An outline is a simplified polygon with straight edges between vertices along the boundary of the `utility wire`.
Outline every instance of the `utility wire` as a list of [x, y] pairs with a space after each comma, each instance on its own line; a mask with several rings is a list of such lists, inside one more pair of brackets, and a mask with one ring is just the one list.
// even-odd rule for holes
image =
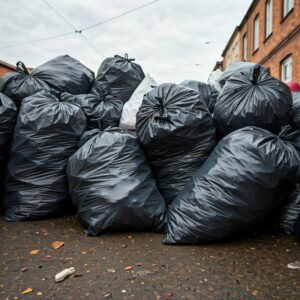
[[75, 32], [73, 31], [71, 32], [66, 32], [61, 34], [50, 36], [43, 38], [26, 42], [22, 43], [13, 44], [8, 46], [1, 47], [0, 50], [5, 49], [13, 48], [25, 45], [32, 44], [43, 41], [57, 38], [72, 34]]
[[100, 55], [100, 52], [96, 47], [86, 36], [82, 34], [82, 30], [77, 30], [77, 28], [68, 20], [55, 8], [51, 5], [45, 0], [41, 0], [51, 9], [70, 27], [74, 30], [74, 33], [79, 33], [84, 41], [94, 50]]
[[77, 30], [72, 24], [72, 23], [67, 20], [59, 11], [49, 4], [46, 0], [41, 0], [51, 9], [66, 23], [75, 31]]
[[91, 47], [92, 48], [99, 54], [101, 53], [99, 51], [94, 44], [87, 38], [85, 34], [81, 33], [81, 36]]
[[150, 2], [149, 2], [145, 4], [135, 8], [127, 11], [121, 14], [114, 17], [109, 18], [100, 22], [90, 25], [81, 29], [81, 31], [83, 31], [88, 30], [97, 26], [102, 25], [109, 22], [119, 18], [136, 11], [140, 9], [144, 8], [153, 4], [161, 0], [155, 0]]
[[[53, 39], [68, 35], [75, 33], [80, 33], [83, 38], [87, 41], [87, 37], [82, 34], [82, 31], [84, 31], [88, 30], [97, 26], [99, 26], [114, 20], [136, 11], [140, 9], [142, 9], [155, 3], [161, 0], [155, 0], [147, 3], [143, 5], [127, 11], [121, 14], [116, 16], [102, 21], [88, 26], [78, 30], [66, 19], [55, 9], [50, 6], [49, 3], [44, 0], [43, 0], [47, 5], [49, 7], [55, 11], [73, 30], [72, 32], [66, 32], [61, 34], [49, 36], [47, 37], [22, 43], [14, 44], [2, 47], [0, 47], [0, 50], [5, 49], [13, 48], [25, 45], [36, 43], [42, 41]], [[92, 46], [91, 42], [89, 41], [87, 42], [99, 53], [98, 51], [94, 45]]]

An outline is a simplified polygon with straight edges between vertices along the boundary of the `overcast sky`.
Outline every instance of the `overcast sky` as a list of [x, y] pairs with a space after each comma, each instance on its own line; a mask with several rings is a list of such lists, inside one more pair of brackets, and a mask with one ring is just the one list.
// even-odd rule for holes
[[[206, 81], [216, 61], [221, 59], [221, 54], [236, 25], [238, 25], [252, 1], [248, 0], [160, 0], [152, 5], [97, 27], [92, 28], [84, 32], [87, 37], [98, 49], [98, 53], [83, 40], [78, 33], [50, 40], [8, 49], [0, 49], [0, 59], [14, 64], [21, 59], [27, 66], [34, 67], [56, 56], [63, 54], [68, 54], [78, 59], [95, 72], [104, 58], [118, 54], [128, 53], [130, 57], [134, 57], [139, 64], [159, 82], [179, 82], [185, 79], [194, 79], [202, 81]], [[22, 0], [0, 0], [0, 48], [70, 31], [73, 30], [41, 0], [26, 1]], [[78, 29], [83, 28], [147, 3], [152, 0], [63, 0], [46, 0]], [[204, 44], [208, 41], [218, 41], [214, 43]]]

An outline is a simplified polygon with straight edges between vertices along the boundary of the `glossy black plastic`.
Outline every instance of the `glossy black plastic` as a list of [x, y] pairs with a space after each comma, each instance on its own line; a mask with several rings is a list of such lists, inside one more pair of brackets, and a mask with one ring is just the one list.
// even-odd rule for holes
[[134, 62], [135, 59], [130, 59], [127, 54], [123, 57], [118, 55], [113, 56], [105, 59], [99, 67], [96, 79], [101, 85], [106, 85], [111, 89], [112, 95], [123, 101], [123, 103], [127, 102], [133, 93], [134, 91], [144, 78], [145, 76], [141, 66]]
[[2, 190], [3, 192], [2, 184], [5, 177], [6, 164], [8, 160], [10, 147], [12, 139], [14, 128], [16, 122], [18, 111], [16, 106], [14, 102], [7, 96], [0, 92], [0, 187], [1, 191], [0, 194], [0, 198], [2, 198]]
[[168, 244], [191, 244], [215, 242], [251, 232], [257, 226], [270, 214], [274, 211], [285, 197], [289, 191], [286, 187], [290, 185], [290, 181], [294, 180], [299, 177], [300, 158], [298, 152], [289, 141], [292, 137], [287, 126], [278, 136], [271, 133], [267, 130], [255, 127], [247, 127], [231, 133], [220, 141], [209, 157], [185, 187], [178, 195], [170, 207], [168, 213], [168, 232], [164, 242]]
[[[67, 171], [71, 198], [77, 209], [80, 220], [88, 235], [99, 235], [109, 232], [115, 231], [134, 230], [161, 231], [164, 229], [166, 208], [165, 202], [158, 190], [150, 168], [147, 163], [145, 156], [141, 150], [134, 134], [119, 128], [108, 128], [104, 132], [93, 130], [92, 133], [86, 132], [89, 138], [73, 156], [69, 160]], [[83, 136], [83, 142], [87, 139]]]
[[65, 102], [60, 102], [58, 98], [52, 94], [44, 91], [24, 99], [20, 111], [14, 133], [9, 162], [7, 168], [7, 178], [5, 184], [5, 192], [4, 201], [5, 219], [8, 221], [18, 221], [30, 219], [38, 219], [55, 216], [68, 212], [72, 206], [68, 196], [68, 191], [66, 171], [67, 161], [70, 156], [78, 149], [78, 143], [80, 138], [86, 127], [86, 119], [84, 114], [78, 106]]
[[288, 124], [290, 120], [292, 111], [292, 97], [288, 86], [280, 80], [274, 78], [262, 71], [262, 66], [255, 65], [248, 70], [239, 72], [229, 78], [219, 96], [215, 105], [214, 114], [214, 119], [219, 133], [221, 137], [235, 130], [248, 126], [257, 126], [268, 130], [274, 133], [278, 133], [281, 127]]
[[213, 114], [215, 104], [219, 95], [219, 92], [211, 85], [199, 81], [193, 80], [186, 80], [179, 84], [189, 88], [190, 88], [196, 91], [202, 99], [205, 102], [210, 113]]
[[68, 92], [75, 95], [89, 93], [94, 79], [94, 73], [80, 62], [74, 58], [68, 55], [62, 55], [52, 59], [37, 67], [33, 69], [31, 75], [42, 80], [46, 83], [53, 88], [62, 92]]
[[196, 91], [181, 85], [171, 84], [162, 84], [152, 90], [144, 96], [143, 102], [137, 114], [137, 121], [136, 128], [138, 139], [145, 153], [153, 171], [160, 191], [167, 202], [171, 203], [178, 193], [206, 159], [216, 144], [216, 133], [212, 118], [203, 100]]

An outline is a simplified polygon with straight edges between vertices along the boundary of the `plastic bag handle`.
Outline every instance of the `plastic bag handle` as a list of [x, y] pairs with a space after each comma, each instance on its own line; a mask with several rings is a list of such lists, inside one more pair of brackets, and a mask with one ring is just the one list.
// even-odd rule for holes
[[16, 71], [20, 72], [20, 71], [28, 75], [29, 75], [29, 73], [25, 65], [22, 61], [18, 61], [16, 64]]
[[136, 61], [135, 60], [134, 58], [129, 59], [128, 56], [128, 55], [129, 54], [125, 53], [124, 57], [126, 57], [124, 58], [130, 62], [132, 61]]
[[125, 53], [124, 57], [120, 56], [121, 55], [117, 55], [113, 56], [116, 57], [125, 58], [128, 62], [135, 61], [135, 59], [133, 58], [127, 58], [129, 57], [127, 53]]

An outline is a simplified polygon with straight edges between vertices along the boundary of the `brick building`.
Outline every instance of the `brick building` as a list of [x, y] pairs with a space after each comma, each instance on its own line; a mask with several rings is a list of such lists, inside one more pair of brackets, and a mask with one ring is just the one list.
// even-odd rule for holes
[[0, 76], [1, 78], [4, 74], [15, 71], [16, 67], [12, 65], [1, 60], [0, 61]]
[[222, 68], [226, 69], [230, 64], [236, 62], [240, 61], [240, 36], [239, 27], [236, 27], [229, 40], [222, 54], [223, 58], [223, 61]]
[[[239, 26], [235, 29], [222, 54], [223, 58], [222, 69], [228, 67], [232, 62], [239, 61], [249, 61], [261, 64], [270, 69], [271, 75], [282, 80], [292, 80], [300, 83], [300, 0], [254, 0], [245, 15]], [[239, 49], [239, 54], [237, 59], [237, 46]]]

